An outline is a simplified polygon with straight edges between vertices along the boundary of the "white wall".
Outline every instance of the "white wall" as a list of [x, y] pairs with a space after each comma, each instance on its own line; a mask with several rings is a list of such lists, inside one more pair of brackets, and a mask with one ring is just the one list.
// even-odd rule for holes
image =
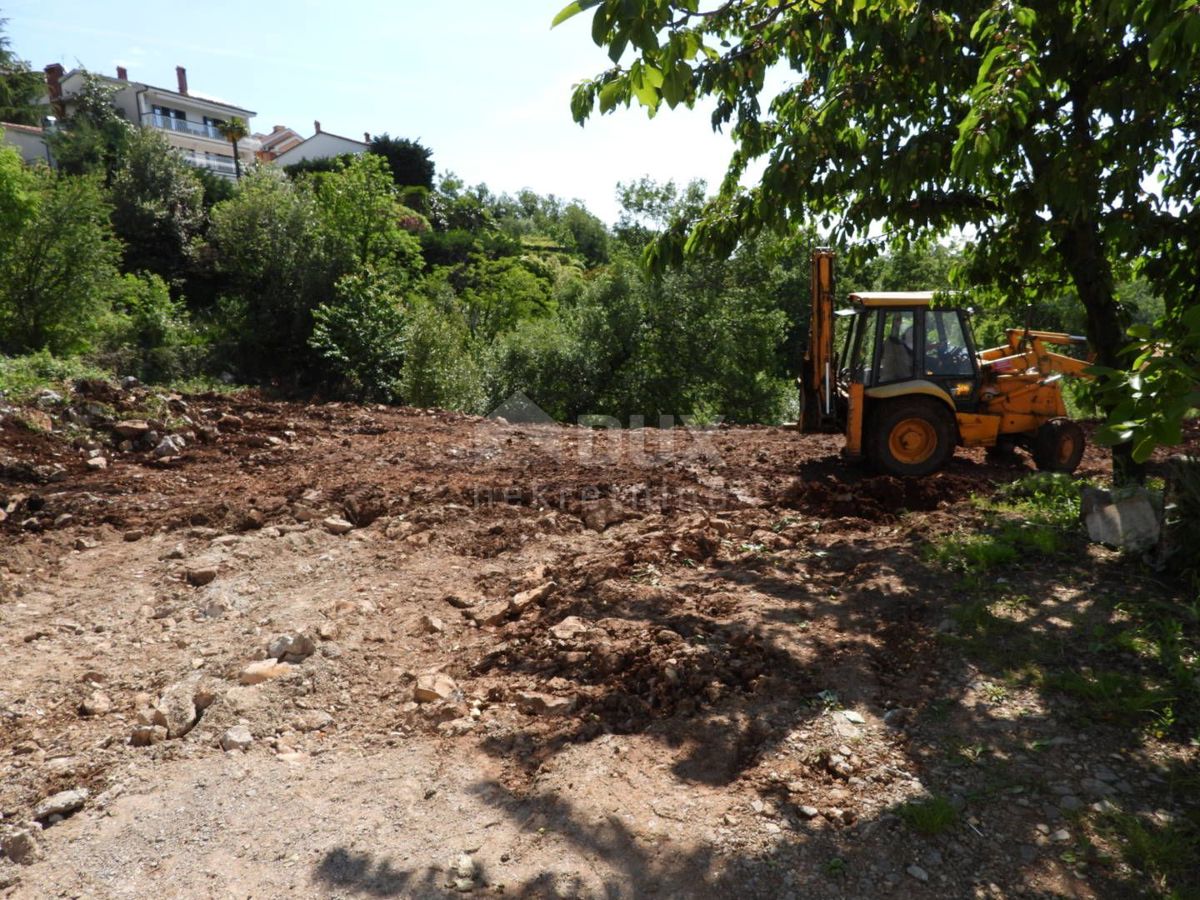
[[360, 154], [366, 151], [367, 144], [320, 131], [311, 138], [282, 154], [272, 162], [276, 165], [282, 167], [313, 159], [324, 159], [349, 153]]
[[49, 162], [45, 141], [41, 135], [37, 135], [14, 129], [5, 129], [0, 126], [3, 136], [4, 143], [15, 146], [25, 161], [29, 163], [40, 162]]

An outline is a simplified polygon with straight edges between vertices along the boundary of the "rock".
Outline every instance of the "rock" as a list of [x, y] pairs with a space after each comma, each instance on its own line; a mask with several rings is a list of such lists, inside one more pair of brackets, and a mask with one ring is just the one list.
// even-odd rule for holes
[[469, 853], [462, 853], [458, 858], [454, 867], [455, 874], [462, 879], [475, 879], [478, 871], [476, 864]]
[[349, 532], [354, 528], [353, 524], [343, 518], [336, 516], [329, 516], [323, 520], [323, 525], [327, 531], [335, 535], [341, 535]]
[[39, 431], [48, 432], [53, 431], [54, 422], [50, 415], [43, 411], [36, 409], [27, 409], [22, 412], [22, 417], [31, 428]]
[[243, 668], [239, 675], [239, 682], [244, 685], [254, 685], [289, 674], [293, 668], [289, 663], [277, 662], [274, 658], [250, 663]]
[[267, 650], [269, 656], [287, 663], [299, 663], [316, 652], [316, 645], [312, 638], [302, 632], [298, 632], [278, 636], [269, 643]]
[[122, 537], [127, 542], [135, 542], [142, 539], [145, 533], [143, 529], [132, 529], [123, 533]]
[[1083, 803], [1079, 798], [1073, 795], [1067, 795], [1060, 798], [1058, 802], [1059, 808], [1066, 812], [1075, 812], [1083, 808]]
[[516, 699], [518, 707], [527, 714], [536, 715], [563, 715], [571, 712], [575, 706], [575, 698], [564, 698], [542, 693], [541, 692], [518, 692]]
[[236, 415], [225, 413], [216, 422], [217, 429], [222, 432], [239, 431], [243, 426], [243, 420]]
[[259, 510], [255, 508], [251, 508], [244, 513], [239, 520], [238, 527], [240, 531], [249, 531], [261, 529], [264, 525], [266, 520], [264, 514]]
[[163, 437], [153, 451], [154, 456], [158, 458], [162, 458], [178, 456], [185, 448], [186, 444], [183, 438], [179, 435], [170, 434]]
[[188, 734], [200, 716], [195, 702], [197, 686], [194, 682], [179, 682], [168, 688], [154, 706], [152, 724], [165, 727], [169, 738], [178, 738]]
[[570, 640], [589, 631], [590, 627], [578, 617], [574, 616], [569, 616], [550, 628], [551, 634], [559, 640]]
[[629, 512], [618, 502], [608, 498], [603, 498], [598, 500], [584, 503], [581, 512], [581, 517], [586, 527], [595, 531], [600, 531], [629, 517]]
[[100, 691], [94, 691], [81, 702], [79, 709], [81, 715], [91, 717], [104, 715], [111, 711], [112, 705], [111, 699], [107, 695]]
[[508, 599], [488, 603], [478, 610], [471, 613], [471, 617], [476, 621], [485, 625], [496, 625], [501, 623], [509, 616], [511, 609]]
[[819, 815], [819, 811], [816, 807], [809, 805], [804, 805], [799, 807], [799, 811], [802, 816], [807, 819], [813, 819]]
[[556, 586], [555, 581], [548, 581], [538, 586], [514, 595], [510, 600], [510, 604], [513, 611], [519, 614], [534, 603], [539, 603], [550, 595]]
[[81, 809], [91, 794], [85, 787], [70, 790], [62, 791], [42, 800], [34, 809], [33, 818], [39, 821], [47, 820], [52, 816], [59, 816], [64, 818]]
[[458, 692], [458, 687], [455, 681], [444, 673], [427, 673], [418, 677], [414, 690], [414, 699], [419, 703], [424, 703], [453, 698]]
[[50, 389], [46, 388], [41, 390], [35, 395], [34, 400], [35, 405], [40, 409], [48, 409], [62, 402], [63, 398], [60, 394]]
[[296, 731], [303, 732], [319, 731], [326, 729], [332, 725], [334, 720], [331, 714], [323, 710], [306, 710], [292, 721], [292, 726]]
[[15, 828], [4, 834], [0, 841], [0, 848], [8, 859], [17, 864], [29, 865], [44, 857], [40, 842], [40, 828], [36, 824], [27, 827]]
[[218, 576], [218, 564], [214, 561], [197, 560], [186, 568], [185, 578], [189, 584], [199, 587], [209, 584]]
[[151, 431], [150, 425], [144, 420], [124, 420], [116, 423], [113, 427], [113, 431], [121, 437], [128, 440], [136, 440], [141, 438]]
[[857, 712], [853, 710], [843, 710], [842, 713], [843, 717], [848, 721], [855, 724], [865, 724], [865, 718]]
[[228, 729], [221, 737], [219, 742], [222, 749], [226, 751], [247, 751], [253, 743], [253, 736], [247, 727], [243, 725], [237, 725]]
[[428, 615], [423, 615], [420, 620], [419, 627], [421, 633], [432, 634], [439, 634], [445, 632], [445, 626], [441, 619]]
[[1069, 841], [1071, 838], [1069, 831], [1065, 829], [1058, 829], [1049, 836], [1051, 840], [1057, 843], [1063, 843]]
[[89, 469], [96, 470], [105, 470], [108, 466], [108, 460], [102, 456], [98, 456], [87, 460], [86, 465]]
[[458, 594], [452, 594], [445, 597], [446, 602], [454, 608], [463, 610], [472, 608], [478, 605], [480, 601], [476, 598], [472, 598]]
[[1158, 542], [1160, 531], [1159, 514], [1149, 492], [1143, 488], [1122, 489], [1118, 494], [1085, 486], [1082, 490], [1080, 516], [1086, 527], [1091, 540], [1114, 548], [1137, 552], [1148, 550]]
[[925, 870], [916, 864], [907, 866], [906, 871], [908, 875], [921, 882], [928, 882], [929, 876]]
[[885, 725], [897, 729], [905, 727], [911, 721], [913, 710], [909, 708], [902, 708], [889, 709], [884, 715], [883, 718]]

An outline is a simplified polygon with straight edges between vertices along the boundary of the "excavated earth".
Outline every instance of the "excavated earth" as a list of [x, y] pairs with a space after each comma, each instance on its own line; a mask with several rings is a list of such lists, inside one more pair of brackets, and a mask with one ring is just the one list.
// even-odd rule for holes
[[[1032, 687], [997, 689], [1001, 675], [948, 643], [946, 608], [961, 598], [960, 579], [929, 561], [928, 545], [980, 518], [972, 499], [1030, 468], [1022, 455], [1000, 465], [961, 450], [947, 470], [921, 481], [874, 477], [839, 460], [840, 439], [766, 427], [603, 431], [476, 418], [432, 410], [271, 402], [252, 394], [167, 397], [84, 384], [74, 397], [0, 417], [0, 836], [0, 894], [22, 897], [437, 897], [469, 894], [544, 897], [1092, 897], [1136, 895], [1143, 887], [1116, 854], [1085, 859], [1068, 851], [1089, 835], [1086, 813], [1108, 803], [1144, 815], [1178, 815], [1169, 772], [1195, 763], [1193, 746], [1130, 740], [1128, 727], [1072, 716], [1071, 700]], [[1018, 623], [1070, 646], [1097, 597], [1151, 590], [1139, 567], [1083, 542], [1053, 573], [1018, 560], [999, 582], [1018, 583], [1035, 611]], [[936, 794], [957, 811], [952, 826], [925, 837], [897, 814], [903, 803]], [[143, 434], [120, 448], [119, 420], [142, 416], [149, 403], [165, 418], [146, 429], [181, 434], [184, 445], [155, 453]], [[1105, 478], [1106, 456], [1089, 448], [1080, 475]]]

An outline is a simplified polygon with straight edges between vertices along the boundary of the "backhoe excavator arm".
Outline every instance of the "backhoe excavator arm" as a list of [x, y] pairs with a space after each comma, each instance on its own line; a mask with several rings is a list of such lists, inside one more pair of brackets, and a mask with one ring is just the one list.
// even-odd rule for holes
[[801, 376], [801, 430], [807, 432], [838, 430], [834, 351], [834, 277], [833, 273], [834, 253], [828, 249], [815, 249], [811, 259], [811, 310], [807, 346]]
[[1053, 332], [1035, 331], [1015, 328], [1006, 330], [1008, 345], [983, 351], [979, 356], [986, 369], [995, 374], [1019, 374], [1034, 370], [1043, 376], [1063, 374], [1090, 378], [1086, 371], [1095, 355], [1089, 352], [1087, 360], [1050, 351], [1047, 345], [1066, 346], [1088, 346], [1086, 337]]

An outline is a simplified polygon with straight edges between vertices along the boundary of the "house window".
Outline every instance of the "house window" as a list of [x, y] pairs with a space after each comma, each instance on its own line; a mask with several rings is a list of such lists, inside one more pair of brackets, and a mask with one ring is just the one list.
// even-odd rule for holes
[[186, 120], [186, 114], [183, 110], [157, 105], [153, 105], [153, 114], [158, 117], [182, 120]]
[[204, 124], [216, 128], [225, 124], [225, 120], [223, 119], [204, 116], [203, 119]]

